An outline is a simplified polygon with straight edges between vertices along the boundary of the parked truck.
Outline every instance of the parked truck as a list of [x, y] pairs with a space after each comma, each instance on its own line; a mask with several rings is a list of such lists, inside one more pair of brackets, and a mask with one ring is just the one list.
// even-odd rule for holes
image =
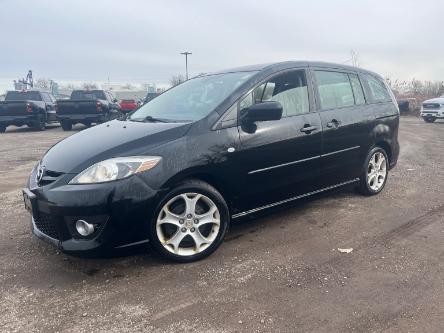
[[25, 91], [8, 91], [5, 96], [4, 101], [0, 101], [0, 133], [4, 133], [9, 125], [19, 126], [27, 125], [41, 131], [45, 130], [48, 123], [57, 122], [57, 103], [55, 98], [50, 93], [36, 90], [27, 90]]
[[121, 112], [117, 99], [113, 96], [111, 92], [104, 90], [73, 90], [70, 99], [66, 100], [58, 100], [58, 113], [57, 115], [63, 129], [63, 130], [67, 131], [71, 130], [73, 125], [79, 123], [83, 124], [88, 127], [93, 123], [102, 123], [118, 117]]

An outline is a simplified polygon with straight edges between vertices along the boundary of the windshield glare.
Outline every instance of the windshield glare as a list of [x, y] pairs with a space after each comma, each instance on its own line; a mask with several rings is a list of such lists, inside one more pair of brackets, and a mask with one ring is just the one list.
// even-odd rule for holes
[[164, 120], [177, 121], [196, 121], [205, 117], [212, 111], [238, 87], [254, 74], [254, 72], [238, 72], [234, 73], [217, 74], [199, 77], [189, 80], [169, 90], [150, 101], [131, 115], [130, 120], [141, 121], [151, 117]]

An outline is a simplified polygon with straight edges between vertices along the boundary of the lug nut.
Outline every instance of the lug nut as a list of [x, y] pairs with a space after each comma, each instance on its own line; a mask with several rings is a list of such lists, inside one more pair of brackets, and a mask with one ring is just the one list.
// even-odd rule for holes
[[190, 231], [193, 232], [195, 231], [195, 228], [191, 228]]
[[198, 219], [194, 219], [194, 223], [197, 224], [199, 223], [199, 220]]
[[182, 220], [181, 218], [179, 221], [180, 224], [183, 224], [184, 222], [183, 218]]
[[190, 215], [189, 213], [187, 216], [188, 219], [191, 219], [192, 217], [191, 213]]
[[186, 228], [184, 226], [181, 230], [182, 232], [186, 232]]

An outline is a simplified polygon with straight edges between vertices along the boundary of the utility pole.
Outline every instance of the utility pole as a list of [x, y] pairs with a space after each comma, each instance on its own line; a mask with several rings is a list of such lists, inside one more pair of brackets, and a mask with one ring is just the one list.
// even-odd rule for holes
[[185, 55], [186, 65], [186, 80], [188, 80], [188, 60], [187, 62], [188, 55], [190, 55], [193, 53], [186, 51], [185, 52], [181, 52], [180, 54]]

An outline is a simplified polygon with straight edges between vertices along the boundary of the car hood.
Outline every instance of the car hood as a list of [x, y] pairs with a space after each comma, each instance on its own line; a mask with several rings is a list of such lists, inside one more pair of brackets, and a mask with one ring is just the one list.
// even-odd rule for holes
[[184, 135], [192, 124], [188, 123], [156, 123], [144, 122], [122, 121], [114, 120], [82, 131], [67, 138], [54, 145], [44, 156], [41, 163], [47, 170], [64, 173], [78, 173], [82, 171], [93, 164], [112, 157], [147, 155], [151, 149], [167, 142], [172, 141]]
[[444, 97], [439, 97], [441, 98], [436, 98], [427, 100], [422, 103], [437, 103], [444, 104]]

